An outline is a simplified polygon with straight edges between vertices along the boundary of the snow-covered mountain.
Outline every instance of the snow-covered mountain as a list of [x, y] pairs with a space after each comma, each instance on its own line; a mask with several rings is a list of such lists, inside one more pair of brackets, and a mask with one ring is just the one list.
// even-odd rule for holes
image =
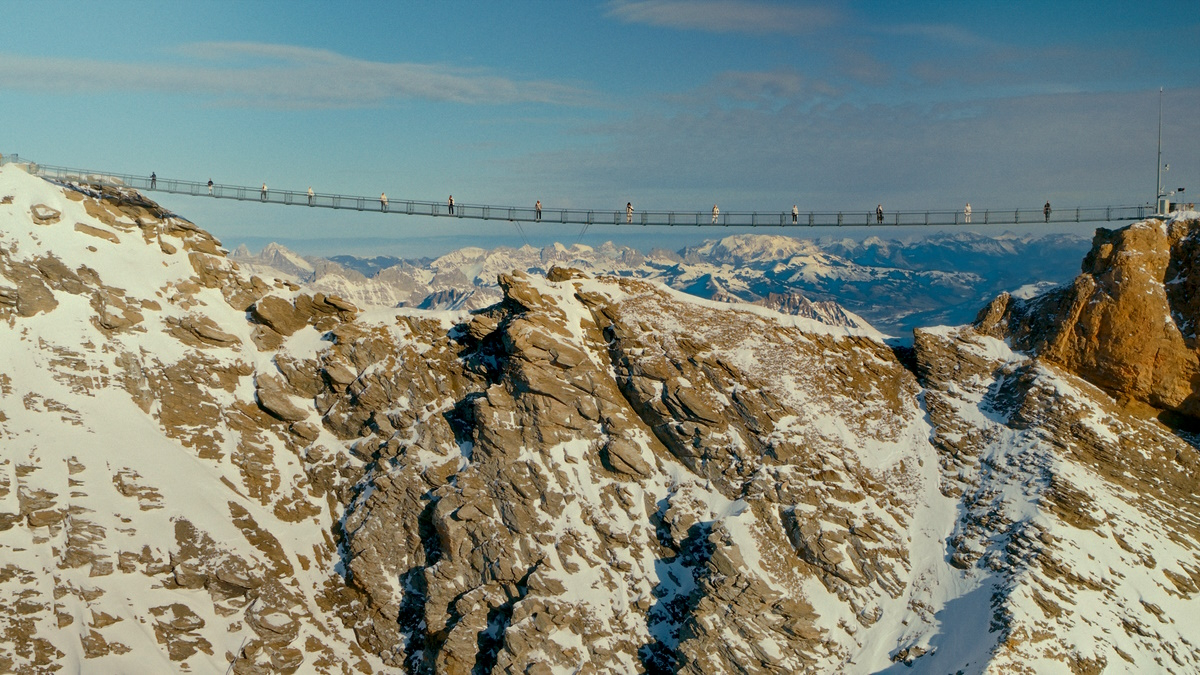
[[[133, 192], [50, 184], [10, 165], [0, 170], [0, 670], [16, 672], [779, 673], [961, 672], [965, 673], [1194, 672], [1199, 669], [1200, 501], [1197, 497], [1196, 372], [1157, 366], [1197, 364], [1195, 283], [1200, 220], [1143, 223], [1098, 236], [1081, 275], [1067, 288], [1024, 299], [1000, 296], [973, 326], [922, 328], [910, 349], [893, 347], [871, 327], [837, 326], [751, 304], [700, 299], [655, 279], [595, 275], [577, 266], [547, 266], [544, 276], [509, 270], [497, 276], [497, 301], [477, 310], [362, 307], [289, 278], [263, 278], [234, 263], [211, 235]], [[500, 263], [493, 252], [472, 251], [411, 277], [431, 288], [436, 275], [473, 280]], [[816, 260], [817, 252], [758, 240], [740, 260]], [[585, 260], [575, 249], [509, 252], [545, 263]]]
[[[541, 250], [531, 248], [461, 249], [431, 261], [338, 258], [341, 264], [332, 266], [318, 258], [303, 259], [315, 270], [306, 273], [290, 262], [296, 254], [281, 255], [281, 247], [273, 244], [255, 256], [239, 248], [232, 257], [256, 272], [287, 277], [342, 296], [364, 306], [376, 304], [447, 307], [428, 296], [452, 289], [455, 297], [477, 295], [463, 306], [480, 308], [500, 299], [495, 277], [514, 268], [542, 276], [553, 264], [576, 267], [589, 273], [653, 279], [701, 298], [761, 304], [785, 311], [791, 306], [810, 318], [861, 325], [873, 324], [894, 335], [908, 335], [914, 327], [931, 323], [962, 323], [972, 319], [979, 306], [997, 294], [1037, 283], [1053, 285], [1066, 282], [1087, 248], [1087, 241], [1073, 236], [1020, 237], [1005, 235], [993, 237], [959, 231], [912, 242], [886, 241], [880, 239], [811, 241], [771, 235], [737, 235], [672, 252], [657, 249], [647, 254], [609, 242], [598, 248], [556, 244]], [[802, 298], [805, 302], [779, 303], [778, 297]], [[348, 268], [374, 273], [367, 279]], [[829, 311], [813, 313], [812, 307], [829, 307]], [[393, 267], [378, 267], [394, 260]]]

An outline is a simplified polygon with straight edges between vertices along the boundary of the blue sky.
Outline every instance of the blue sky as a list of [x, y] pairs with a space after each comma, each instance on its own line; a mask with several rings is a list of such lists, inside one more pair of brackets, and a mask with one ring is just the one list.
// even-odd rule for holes
[[[867, 210], [882, 202], [890, 209], [1036, 207], [1046, 200], [1065, 206], [1143, 203], [1153, 199], [1159, 87], [1164, 87], [1164, 158], [1167, 186], [1200, 193], [1200, 12], [1197, 2], [761, 2], [754, 0], [666, 0], [598, 2], [89, 2], [0, 0], [0, 152], [16, 152], [43, 163], [227, 183], [406, 198], [482, 203], [561, 207], [703, 210], [715, 202], [729, 210]], [[587, 231], [467, 223], [163, 197], [160, 201], [218, 235], [227, 245], [276, 239], [305, 252], [431, 255], [464, 245], [564, 242], [678, 245], [723, 233], [691, 228], [652, 234], [597, 226]]]

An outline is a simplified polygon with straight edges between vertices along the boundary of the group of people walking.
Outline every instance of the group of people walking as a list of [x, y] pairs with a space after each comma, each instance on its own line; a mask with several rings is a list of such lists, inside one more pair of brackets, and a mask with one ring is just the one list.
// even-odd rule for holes
[[[962, 211], [964, 218], [964, 223], [972, 223], [972, 205], [967, 201]], [[1043, 211], [1044, 219], [1048, 224], [1052, 208], [1050, 202], [1048, 201], [1044, 204]], [[876, 222], [882, 225], [884, 217], [884, 213], [881, 202], [876, 209]], [[794, 204], [792, 211], [792, 222], [796, 224], [797, 218], [797, 208]]]

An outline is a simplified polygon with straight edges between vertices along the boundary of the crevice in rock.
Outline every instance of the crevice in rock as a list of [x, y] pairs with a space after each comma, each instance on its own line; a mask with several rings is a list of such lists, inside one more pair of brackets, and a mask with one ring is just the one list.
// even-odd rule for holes
[[414, 566], [401, 575], [400, 580], [405, 593], [398, 612], [398, 620], [402, 633], [407, 636], [405, 644], [405, 662], [409, 672], [419, 673], [428, 671], [432, 660], [427, 658], [427, 638], [424, 621], [428, 587], [424, 570], [436, 563], [442, 555], [433, 521], [433, 515], [437, 500], [430, 491], [422, 497], [429, 500], [418, 517], [418, 530], [424, 551], [424, 565]]
[[[681, 634], [703, 597], [702, 581], [711, 574], [708, 564], [715, 548], [709, 539], [713, 524], [709, 521], [692, 524], [679, 547], [679, 553], [673, 557], [657, 559], [655, 566], [659, 581], [651, 592], [657, 600], [647, 612], [647, 627], [653, 641], [639, 647], [638, 656], [647, 673], [653, 675], [679, 672], [680, 658], [678, 650]], [[669, 504], [667, 499], [658, 501], [659, 511], [656, 515], [660, 522]], [[664, 535], [661, 527], [658, 535], [661, 541]], [[669, 531], [665, 536], [670, 539]]]
[[907, 370], [920, 380], [920, 376], [915, 346], [897, 345], [891, 345], [891, 351], [899, 363]]
[[473, 444], [475, 439], [475, 429], [477, 422], [475, 414], [475, 401], [486, 396], [483, 392], [473, 392], [467, 394], [450, 409], [443, 413], [443, 417], [451, 428], [456, 442], [460, 448], [468, 444]]
[[496, 666], [499, 654], [504, 645], [504, 634], [511, 621], [515, 606], [527, 594], [529, 577], [540, 567], [540, 561], [533, 565], [516, 585], [516, 595], [508, 597], [507, 601], [489, 611], [487, 618], [487, 627], [478, 635], [478, 656], [471, 675], [490, 675]]

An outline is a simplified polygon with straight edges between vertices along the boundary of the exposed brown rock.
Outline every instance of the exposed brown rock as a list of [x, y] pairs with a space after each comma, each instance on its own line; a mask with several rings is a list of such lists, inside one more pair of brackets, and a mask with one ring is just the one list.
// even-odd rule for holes
[[211, 319], [205, 316], [196, 314], [190, 314], [180, 318], [169, 317], [166, 321], [170, 327], [169, 332], [186, 344], [197, 347], [225, 347], [240, 344], [240, 339], [234, 335], [224, 331]]
[[61, 212], [44, 204], [37, 204], [30, 207], [30, 212], [34, 222], [40, 225], [49, 225], [58, 222], [61, 216]]
[[304, 420], [308, 417], [309, 411], [299, 407], [290, 400], [290, 389], [282, 378], [264, 374], [255, 376], [256, 397], [260, 406], [273, 415], [283, 420], [292, 422]]
[[981, 312], [976, 327], [987, 334], [1012, 338], [1015, 345], [1082, 376], [1118, 398], [1141, 402], [1162, 409], [1200, 418], [1200, 345], [1195, 336], [1200, 322], [1200, 307], [1196, 300], [1200, 277], [1191, 271], [1200, 266], [1200, 222], [1171, 222], [1145, 221], [1114, 231], [1098, 228], [1092, 250], [1083, 262], [1083, 273], [1070, 285], [1026, 302], [1002, 295]]
[[82, 223], [76, 223], [74, 229], [79, 232], [108, 241], [115, 244], [119, 244], [121, 239], [113, 232]]
[[258, 300], [251, 308], [251, 313], [255, 320], [265, 325], [281, 335], [288, 336], [306, 325], [306, 317], [290, 302], [276, 296], [268, 295]]

